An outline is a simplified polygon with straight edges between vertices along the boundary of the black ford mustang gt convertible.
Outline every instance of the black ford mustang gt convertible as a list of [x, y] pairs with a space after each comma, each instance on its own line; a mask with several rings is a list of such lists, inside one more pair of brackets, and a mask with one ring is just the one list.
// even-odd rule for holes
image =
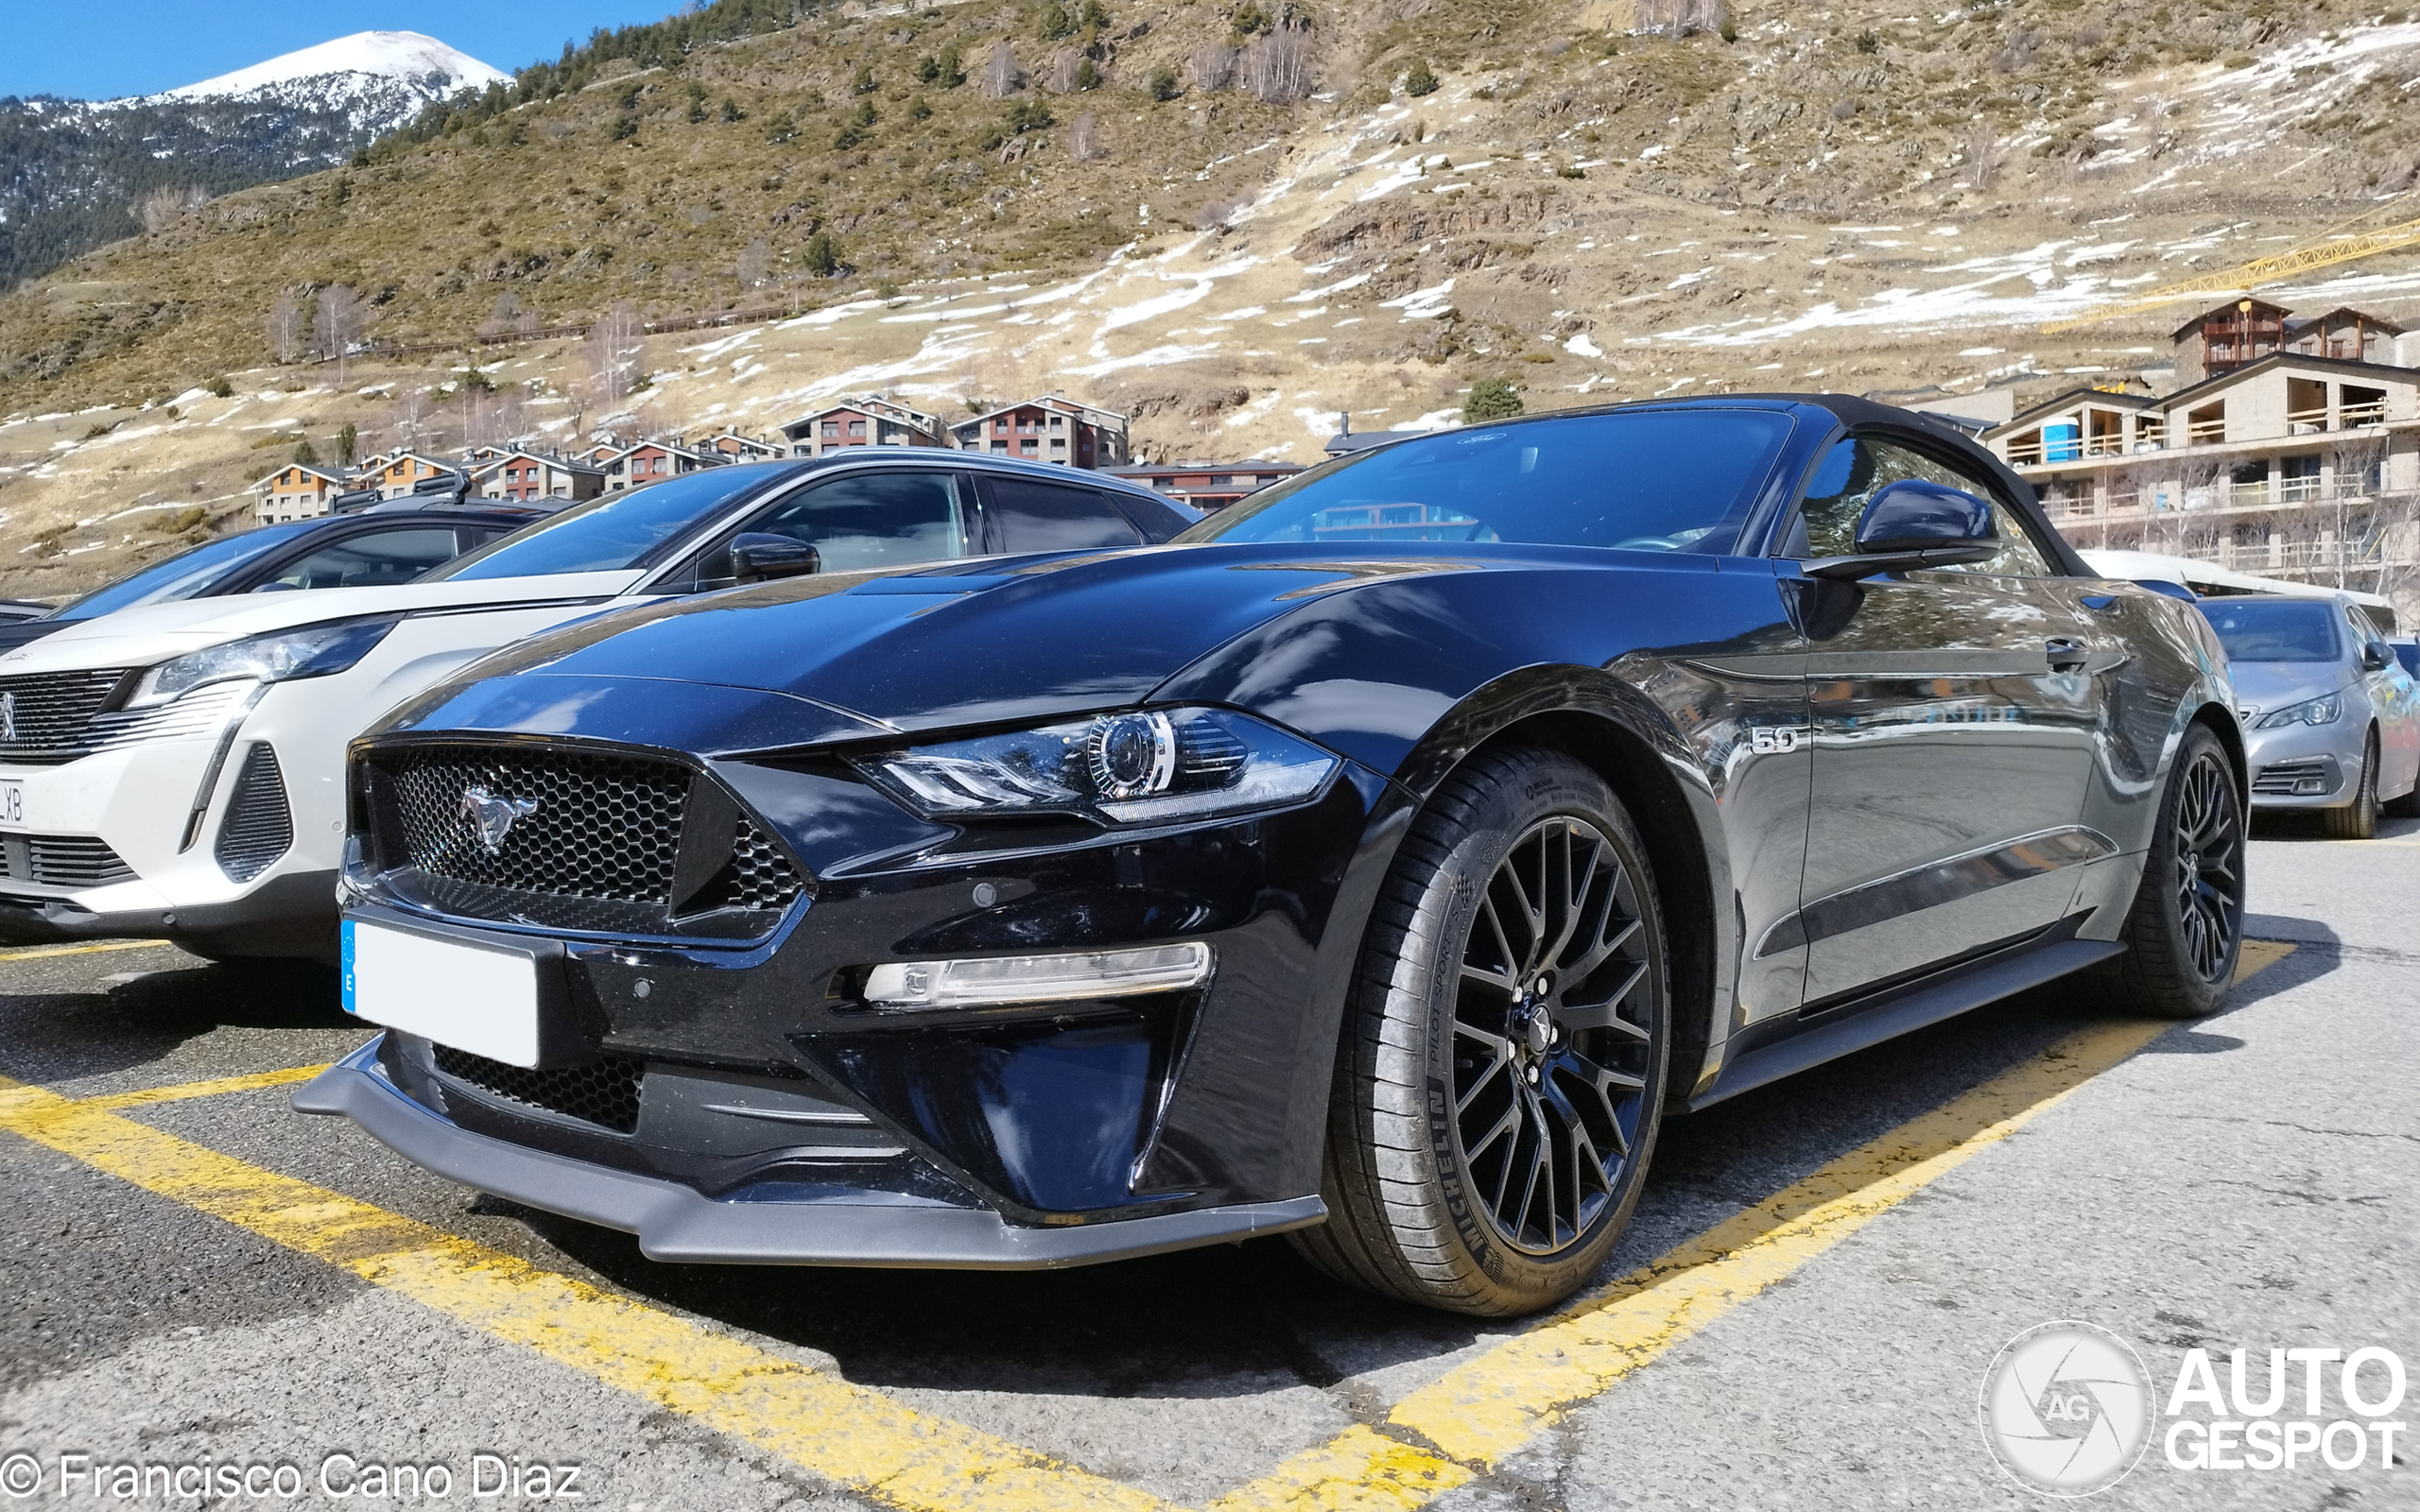
[[660, 1260], [972, 1267], [1078, 1264], [1283, 1230], [1335, 1277], [1434, 1307], [1511, 1314], [1564, 1297], [1601, 1266], [1636, 1201], [1660, 1120], [2068, 972], [2132, 1008], [2186, 1017], [2212, 1009], [2230, 982], [2243, 909], [2243, 766], [2223, 654], [2193, 608], [2132, 584], [2093, 579], [2015, 477], [1970, 442], [1909, 413], [1831, 396], [1637, 404], [1446, 432], [1338, 459], [1229, 507], [1163, 547], [978, 558], [897, 574], [812, 574], [597, 618], [514, 646], [396, 713], [354, 746], [344, 950], [347, 1007], [390, 1030], [301, 1091], [298, 1108], [350, 1116], [406, 1157], [478, 1189], [633, 1233]]

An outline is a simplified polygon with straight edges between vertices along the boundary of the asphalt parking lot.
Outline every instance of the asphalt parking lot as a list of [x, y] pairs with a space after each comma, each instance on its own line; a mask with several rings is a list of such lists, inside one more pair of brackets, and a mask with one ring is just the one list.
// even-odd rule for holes
[[1597, 1288], [1567, 1311], [1511, 1327], [1422, 1313], [1338, 1288], [1273, 1241], [1053, 1275], [707, 1269], [648, 1263], [627, 1238], [481, 1197], [404, 1163], [348, 1125], [291, 1113], [291, 1084], [361, 1041], [322, 973], [238, 971], [153, 945], [0, 954], [0, 1502], [195, 1506], [169, 1472], [199, 1466], [224, 1504], [580, 1504], [615, 1507], [2013, 1507], [2036, 1503], [1985, 1451], [1977, 1418], [1985, 1370], [2014, 1334], [2055, 1318], [2100, 1324], [2140, 1355], [2161, 1415], [2140, 1466], [2094, 1503], [2126, 1507], [2420, 1506], [2409, 1444], [2360, 1420], [2370, 1452], [2348, 1469], [2312, 1452], [2279, 1469], [2178, 1468], [2169, 1398], [2188, 1352], [2251, 1351], [2257, 1398], [2270, 1349], [2388, 1349], [2420, 1361], [2420, 823], [2394, 823], [2373, 843], [2329, 843], [2306, 827], [2263, 830], [2251, 860], [2248, 971], [2222, 1014], [2187, 1025], [2115, 1019], [2053, 989], [1995, 1006], [1669, 1125], [1635, 1221]]

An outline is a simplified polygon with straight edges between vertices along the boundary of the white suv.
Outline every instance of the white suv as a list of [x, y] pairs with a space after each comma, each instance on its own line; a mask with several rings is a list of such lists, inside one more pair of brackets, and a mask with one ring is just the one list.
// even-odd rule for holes
[[1103, 475], [953, 452], [885, 447], [807, 462], [722, 467], [579, 505], [463, 557], [417, 583], [149, 605], [79, 623], [0, 658], [0, 943], [30, 943], [95, 936], [164, 936], [206, 956], [334, 956], [346, 743], [388, 710], [511, 641], [603, 610], [799, 572], [878, 570], [990, 553], [1132, 546], [1164, 541], [1199, 516], [1147, 490]]

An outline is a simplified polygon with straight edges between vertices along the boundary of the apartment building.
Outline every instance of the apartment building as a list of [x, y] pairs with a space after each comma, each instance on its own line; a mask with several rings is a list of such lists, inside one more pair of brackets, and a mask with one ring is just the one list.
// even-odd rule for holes
[[615, 491], [643, 486], [720, 464], [723, 458], [667, 442], [648, 441], [606, 453], [593, 464], [600, 469], [603, 476], [603, 491]]
[[939, 418], [885, 398], [866, 394], [845, 400], [786, 422], [780, 427], [793, 456], [819, 456], [844, 447], [870, 445], [942, 446], [947, 444], [946, 432]]
[[950, 426], [951, 438], [958, 448], [1086, 469], [1107, 469], [1128, 462], [1128, 416], [1067, 399], [1062, 394], [1054, 393], [981, 414]]
[[598, 496], [605, 489], [605, 472], [595, 466], [552, 453], [514, 450], [493, 460], [472, 474], [473, 488], [480, 497], [523, 503], [545, 499], [578, 501]]
[[1101, 470], [1142, 484], [1176, 501], [1205, 511], [1219, 509], [1271, 483], [1304, 471], [1302, 464], [1280, 461], [1251, 460], [1234, 463], [1197, 461], [1123, 465]]
[[788, 446], [763, 437], [746, 437], [728, 427], [723, 430], [686, 443], [690, 449], [715, 461], [740, 463], [784, 459], [792, 454]]
[[375, 457], [375, 465], [355, 472], [354, 488], [376, 490], [383, 500], [408, 497], [424, 484], [462, 473], [461, 464], [405, 450]]
[[2420, 587], [2420, 371], [2413, 339], [2391, 321], [2344, 308], [2302, 321], [2279, 306], [2242, 300], [2206, 312], [2175, 333], [2177, 387], [2161, 393], [2137, 381], [2074, 387], [2026, 407], [1983, 434], [1984, 442], [2035, 487], [2063, 532], [2079, 547], [2153, 551], [2208, 561], [2233, 570], [2408, 597]]
[[265, 524], [322, 516], [330, 512], [331, 501], [348, 486], [342, 475], [301, 463], [291, 463], [249, 486], [256, 496], [254, 511], [257, 524]]

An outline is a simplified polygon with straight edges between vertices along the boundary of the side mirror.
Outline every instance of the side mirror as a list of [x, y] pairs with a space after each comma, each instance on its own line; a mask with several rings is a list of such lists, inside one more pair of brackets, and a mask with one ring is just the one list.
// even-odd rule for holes
[[2361, 655], [2361, 667], [2366, 672], [2385, 671], [2390, 662], [2383, 649], [2375, 643], [2364, 643]]
[[821, 571], [820, 554], [815, 546], [783, 536], [765, 533], [744, 533], [734, 538], [730, 550], [735, 582], [744, 584], [814, 574]]
[[1856, 555], [1806, 562], [1802, 569], [1811, 576], [1856, 579], [1894, 572], [1983, 561], [1997, 554], [1998, 546], [1991, 506], [1979, 496], [1944, 485], [1913, 479], [1891, 483], [1876, 492], [1865, 507], [1855, 534]]

